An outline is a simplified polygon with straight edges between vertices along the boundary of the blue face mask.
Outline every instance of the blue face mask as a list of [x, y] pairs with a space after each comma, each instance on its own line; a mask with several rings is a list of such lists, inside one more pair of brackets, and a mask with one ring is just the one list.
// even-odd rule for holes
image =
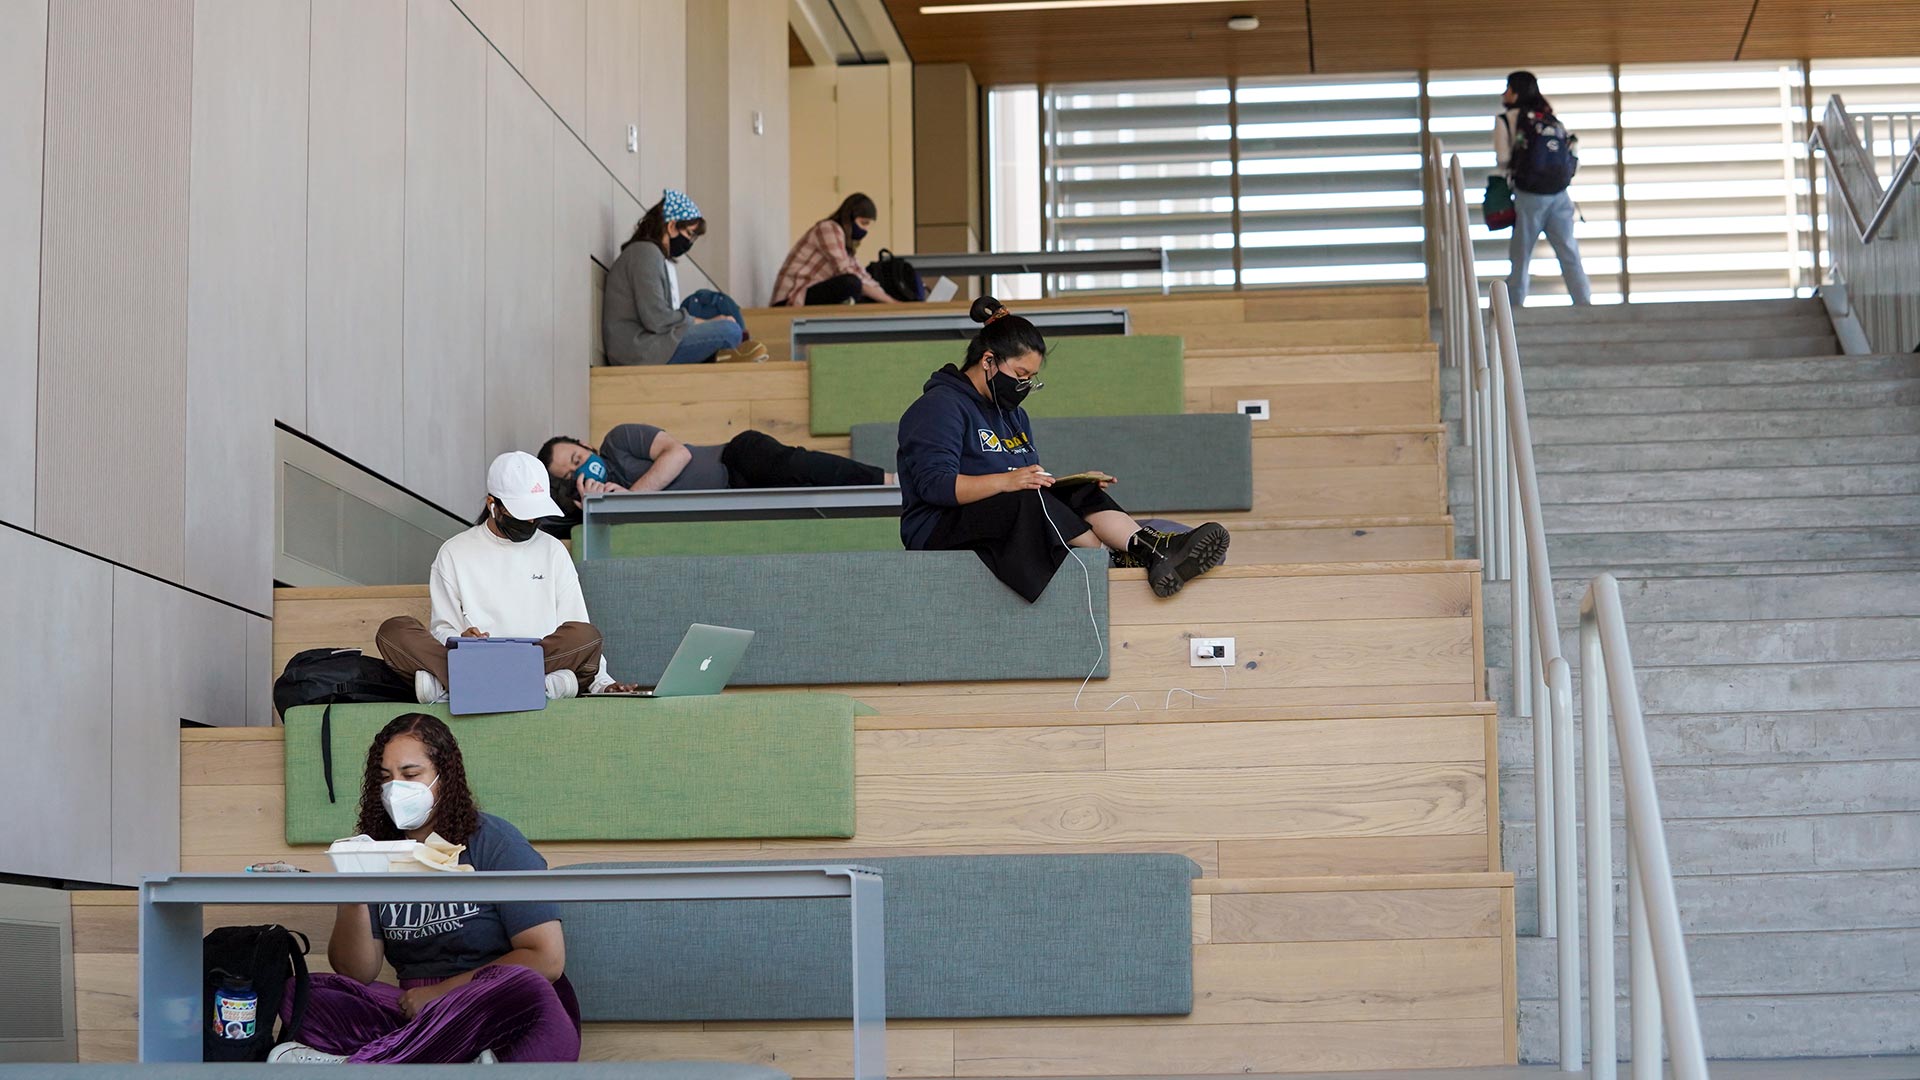
[[850, 235], [852, 240], [857, 241], [864, 239], [868, 234], [868, 229], [864, 228], [856, 223], [852, 225]]
[[608, 478], [608, 469], [607, 464], [602, 457], [596, 454], [591, 454], [575, 469], [574, 478], [576, 483], [582, 479], [589, 479], [602, 482], [606, 482]]

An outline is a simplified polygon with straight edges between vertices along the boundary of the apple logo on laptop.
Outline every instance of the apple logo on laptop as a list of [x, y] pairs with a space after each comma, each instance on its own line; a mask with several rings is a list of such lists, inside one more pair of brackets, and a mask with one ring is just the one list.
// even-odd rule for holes
[[710, 656], [703, 660], [699, 666], [699, 670], [703, 672], [708, 670], [714, 657]]

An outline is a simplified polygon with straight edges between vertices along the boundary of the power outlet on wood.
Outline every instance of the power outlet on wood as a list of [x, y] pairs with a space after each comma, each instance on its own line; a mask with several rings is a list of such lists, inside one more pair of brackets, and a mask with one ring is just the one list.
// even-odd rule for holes
[[1224, 638], [1191, 638], [1191, 653], [1190, 664], [1194, 667], [1231, 667], [1235, 665], [1235, 639], [1230, 637]]

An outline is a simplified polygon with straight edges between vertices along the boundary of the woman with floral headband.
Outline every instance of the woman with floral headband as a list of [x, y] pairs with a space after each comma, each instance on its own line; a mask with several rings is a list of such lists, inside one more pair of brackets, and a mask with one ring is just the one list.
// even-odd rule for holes
[[605, 285], [602, 322], [604, 352], [610, 365], [706, 363], [716, 361], [765, 361], [768, 354], [764, 345], [747, 340], [738, 304], [725, 294], [708, 288], [682, 298], [676, 265], [707, 228], [699, 208], [686, 194], [668, 188], [660, 201], [646, 211], [609, 271]]

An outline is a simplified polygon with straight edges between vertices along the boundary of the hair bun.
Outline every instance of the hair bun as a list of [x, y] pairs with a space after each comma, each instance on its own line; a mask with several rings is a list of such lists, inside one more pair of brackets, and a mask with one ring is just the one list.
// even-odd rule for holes
[[1003, 312], [1004, 308], [998, 300], [988, 295], [982, 295], [973, 301], [968, 315], [973, 322], [984, 324], [989, 322], [999, 313]]

